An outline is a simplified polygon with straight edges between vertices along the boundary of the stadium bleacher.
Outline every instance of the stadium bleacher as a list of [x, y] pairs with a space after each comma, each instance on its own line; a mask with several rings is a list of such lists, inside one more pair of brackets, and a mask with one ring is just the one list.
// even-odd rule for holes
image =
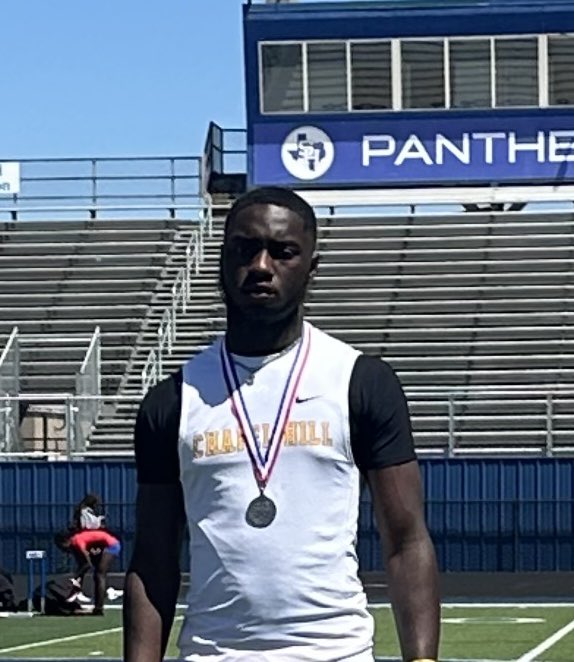
[[[552, 414], [552, 443], [554, 450], [571, 447], [574, 371], [574, 328], [572, 258], [573, 215], [569, 213], [495, 212], [434, 215], [325, 217], [320, 220], [321, 267], [308, 296], [307, 319], [367, 353], [384, 358], [396, 369], [409, 395], [417, 444], [425, 451], [456, 447], [460, 450], [524, 447], [534, 451], [547, 450], [549, 406]], [[158, 346], [157, 334], [164, 312], [171, 304], [175, 279], [186, 261], [186, 249], [195, 226], [191, 223], [144, 221], [3, 224], [0, 265], [7, 287], [0, 297], [0, 330], [5, 340], [15, 324], [22, 334], [78, 336], [102, 327], [102, 393], [126, 398], [102, 411], [89, 437], [90, 450], [130, 451], [134, 416], [142, 393], [142, 372], [150, 351]], [[200, 272], [193, 274], [185, 314], [178, 314], [176, 340], [163, 358], [163, 374], [167, 374], [214, 339], [224, 329], [224, 310], [218, 292], [218, 259], [223, 217], [220, 213], [204, 243]], [[75, 368], [82, 353], [42, 343], [28, 346], [21, 358], [22, 392], [70, 391]]]
[[55, 347], [42, 341], [53, 336], [90, 336], [98, 325], [102, 331], [102, 393], [113, 393], [117, 388], [141, 325], [141, 321], [171, 253], [177, 249], [177, 225], [170, 221], [123, 221], [5, 222], [0, 225], [0, 279], [3, 285], [0, 294], [0, 342], [4, 344], [15, 325], [23, 338], [33, 335], [38, 342], [24, 344], [21, 350], [21, 373], [20, 388], [23, 393], [46, 393], [72, 390], [74, 376], [87, 349], [87, 344], [80, 345], [72, 355], [67, 347]]
[[[517, 213], [433, 216], [322, 219], [320, 232], [321, 268], [308, 297], [307, 319], [370, 354], [383, 357], [390, 362], [411, 394], [411, 409], [419, 446], [444, 448], [448, 438], [448, 401], [431, 393], [438, 386], [468, 389], [460, 400], [462, 424], [456, 429], [460, 447], [526, 446], [535, 449], [545, 446], [547, 397], [534, 397], [537, 389], [552, 387], [558, 391], [573, 384], [574, 336], [570, 306], [572, 295], [570, 252], [572, 216]], [[217, 297], [217, 262], [220, 231], [216, 229], [212, 238], [207, 241], [200, 275], [195, 277], [187, 314], [178, 324], [178, 339], [165, 362], [165, 371], [175, 370], [186, 358], [205, 345], [224, 328], [223, 308]], [[573, 393], [554, 396], [555, 444], [569, 446]], [[468, 394], [473, 389], [495, 386], [511, 390], [488, 400]], [[513, 394], [515, 388], [531, 389], [533, 398]], [[137, 369], [130, 380], [132, 395], [137, 387]], [[129, 436], [123, 435], [120, 443], [129, 444]], [[160, 308], [151, 313], [158, 322]], [[428, 389], [420, 397], [414, 389]], [[142, 357], [132, 367], [140, 368]]]

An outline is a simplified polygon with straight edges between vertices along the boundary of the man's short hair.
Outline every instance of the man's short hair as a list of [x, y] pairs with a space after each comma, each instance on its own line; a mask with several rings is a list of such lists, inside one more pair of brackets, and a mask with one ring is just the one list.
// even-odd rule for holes
[[300, 196], [288, 188], [268, 186], [254, 189], [246, 193], [236, 200], [227, 216], [225, 224], [225, 235], [236, 217], [243, 210], [254, 205], [273, 205], [289, 209], [303, 220], [305, 231], [311, 232], [313, 242], [313, 246], [315, 246], [317, 237], [317, 221], [315, 213], [312, 207]]

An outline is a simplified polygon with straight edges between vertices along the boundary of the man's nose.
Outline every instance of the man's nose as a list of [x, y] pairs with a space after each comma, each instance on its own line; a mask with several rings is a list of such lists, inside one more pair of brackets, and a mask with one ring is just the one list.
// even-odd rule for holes
[[263, 248], [254, 256], [251, 262], [250, 267], [252, 270], [270, 273], [272, 270], [272, 259], [267, 249]]

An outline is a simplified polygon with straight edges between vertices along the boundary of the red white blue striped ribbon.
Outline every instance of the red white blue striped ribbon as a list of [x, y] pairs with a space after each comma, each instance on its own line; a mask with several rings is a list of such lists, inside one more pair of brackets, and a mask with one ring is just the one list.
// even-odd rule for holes
[[221, 360], [223, 373], [229, 396], [231, 400], [232, 412], [236, 419], [242, 432], [258, 485], [262, 491], [269, 481], [282, 444], [282, 438], [291, 413], [301, 378], [309, 356], [311, 336], [310, 326], [304, 324], [301, 338], [283, 390], [266, 452], [264, 453], [257, 439], [234, 363], [225, 345], [225, 339], [221, 344]]

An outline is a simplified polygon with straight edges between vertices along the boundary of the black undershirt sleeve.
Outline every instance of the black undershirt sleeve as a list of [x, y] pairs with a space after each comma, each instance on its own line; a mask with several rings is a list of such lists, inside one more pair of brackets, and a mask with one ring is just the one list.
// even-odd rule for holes
[[349, 400], [351, 445], [355, 462], [362, 473], [372, 470], [404, 463], [416, 459], [407, 401], [397, 376], [389, 365], [376, 357], [361, 355], [357, 359], [352, 372], [349, 388]]
[[135, 425], [134, 442], [137, 478], [138, 484], [162, 484], [179, 482], [179, 464], [178, 443], [181, 406], [181, 394], [182, 372], [178, 371], [149, 390], [140, 406]]

